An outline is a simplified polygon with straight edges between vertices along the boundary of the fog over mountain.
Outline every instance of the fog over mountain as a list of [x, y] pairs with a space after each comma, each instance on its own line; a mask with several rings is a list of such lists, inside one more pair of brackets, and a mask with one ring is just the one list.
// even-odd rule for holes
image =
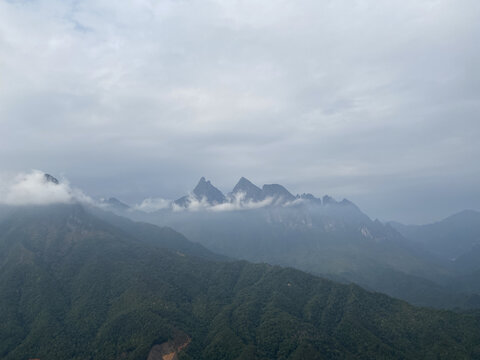
[[142, 1], [138, 2], [43, 0], [0, 2], [0, 159], [2, 176], [39, 168], [55, 174], [62, 174], [94, 197], [117, 197], [134, 204], [148, 197], [177, 199], [191, 190], [192, 180], [208, 174], [225, 194], [242, 175], [261, 183], [278, 182], [294, 193], [327, 194], [359, 203], [374, 217], [411, 223], [434, 221], [466, 208], [480, 209], [479, 175], [480, 125], [478, 121], [480, 86], [478, 39], [480, 35], [480, 4], [475, 0], [419, 1], [260, 1]]
[[[476, 272], [480, 270], [479, 264], [480, 224], [477, 212], [465, 211], [437, 224], [416, 227], [395, 223], [391, 224], [372, 219], [355, 204], [347, 199], [339, 201], [326, 194], [321, 199], [309, 193], [293, 195], [281, 184], [267, 184], [259, 187], [244, 177], [240, 179], [231, 192], [225, 195], [203, 176], [190, 194], [169, 202], [163, 199], [147, 199], [140, 205], [124, 210], [113, 204], [105, 209], [139, 220], [163, 226], [170, 226], [211, 250], [229, 257], [293, 267], [307, 272], [345, 282], [354, 282], [366, 288], [408, 301], [417, 305], [442, 308], [480, 308], [480, 295]], [[160, 205], [157, 209], [144, 207], [146, 203]], [[453, 248], [459, 261], [451, 262]]]
[[207, 360], [480, 359], [480, 160], [480, 2], [476, 0], [227, 0], [0, 0], [0, 360]]
[[[223, 193], [208, 179], [202, 176], [192, 191], [176, 200], [149, 197], [138, 204], [129, 205], [114, 197], [95, 199], [70, 186], [67, 179], [60, 179], [37, 170], [29, 173], [19, 174], [4, 184], [0, 199], [0, 221], [3, 213], [10, 214], [10, 208], [28, 209], [30, 205], [81, 204], [98, 216], [123, 228], [122, 220], [116, 219], [113, 213], [139, 221], [162, 226], [169, 226], [185, 235], [190, 240], [227, 259], [239, 259], [292, 267], [317, 275], [348, 283], [353, 282], [367, 289], [383, 293], [422, 306], [453, 309], [480, 309], [480, 287], [477, 274], [480, 261], [480, 212], [464, 211], [435, 224], [420, 226], [409, 226], [398, 223], [384, 223], [373, 219], [349, 199], [337, 200], [327, 194], [320, 198], [308, 193], [294, 195], [281, 184], [266, 184], [260, 187], [243, 176], [228, 194]], [[148, 234], [153, 225], [142, 224], [135, 227], [136, 236], [146, 236], [156, 242], [155, 236]]]
[[85, 203], [95, 203], [92, 199], [85, 195], [81, 190], [71, 187], [66, 179], [60, 180], [51, 175], [38, 170], [34, 170], [28, 173], [20, 173], [13, 177], [0, 181], [0, 204], [9, 205], [44, 205], [60, 203], [72, 203], [77, 201]]

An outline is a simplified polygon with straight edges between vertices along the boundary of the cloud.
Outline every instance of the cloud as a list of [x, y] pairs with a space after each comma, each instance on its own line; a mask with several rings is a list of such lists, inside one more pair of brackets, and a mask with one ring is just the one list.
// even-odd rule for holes
[[[259, 201], [245, 200], [245, 193], [240, 192], [233, 194], [227, 198], [227, 202], [219, 204], [210, 204], [205, 197], [200, 199], [189, 193], [187, 207], [180, 206], [172, 202], [171, 205], [172, 210], [176, 212], [185, 211], [189, 211], [196, 212], [200, 211], [217, 212], [240, 211], [257, 209], [273, 205], [275, 205], [277, 199], [269, 197]], [[288, 206], [288, 204], [284, 204], [282, 205]]]
[[[30, 168], [47, 168], [57, 173], [66, 173], [88, 193], [99, 197], [114, 195], [135, 203], [154, 194], [168, 198], [185, 193], [194, 179], [205, 173], [217, 179], [221, 188], [233, 183], [238, 176], [253, 176], [263, 182], [273, 178], [294, 190], [324, 193], [351, 198], [370, 209], [373, 216], [388, 217], [442, 211], [442, 215], [459, 207], [480, 207], [480, 191], [477, 185], [480, 165], [470, 160], [480, 157], [480, 101], [479, 70], [480, 2], [473, 0], [320, 1], [316, 0], [293, 1], [147, 0], [128, 2], [107, 0], [0, 1], [0, 70], [4, 86], [0, 86], [0, 162], [4, 170], [15, 172]], [[429, 199], [441, 198], [443, 205], [420, 200], [426, 191]], [[391, 203], [403, 204], [401, 208], [392, 209]], [[435, 180], [436, 186], [425, 186]]]
[[146, 213], [154, 212], [160, 210], [166, 209], [171, 207], [171, 201], [166, 199], [160, 198], [148, 198], [144, 200], [141, 203], [134, 206], [133, 209], [139, 211], [148, 212]]
[[245, 200], [245, 193], [240, 192], [232, 195], [228, 202], [220, 204], [215, 204], [206, 209], [209, 211], [216, 212], [230, 211], [249, 210], [262, 208], [273, 204], [275, 198], [269, 197], [259, 201]]
[[175, 212], [188, 211], [192, 211], [194, 212], [199, 211], [206, 210], [212, 207], [212, 205], [208, 202], [206, 198], [197, 199], [196, 195], [190, 194], [189, 194], [186, 202], [186, 206], [180, 206], [173, 202], [171, 204], [172, 210]]
[[36, 170], [30, 171], [32, 172], [19, 174], [9, 179], [3, 179], [0, 189], [0, 203], [8, 205], [45, 205], [59, 203], [69, 203], [76, 202], [93, 203], [93, 201], [79, 190], [71, 187], [65, 179], [58, 183], [47, 180], [44, 172]]

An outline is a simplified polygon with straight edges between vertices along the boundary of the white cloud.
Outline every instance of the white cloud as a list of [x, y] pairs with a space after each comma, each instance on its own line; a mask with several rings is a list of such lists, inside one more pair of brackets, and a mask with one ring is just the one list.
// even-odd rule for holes
[[45, 205], [57, 203], [70, 203], [78, 201], [80, 202], [93, 203], [89, 197], [83, 194], [80, 190], [70, 187], [69, 183], [64, 179], [58, 184], [46, 180], [44, 172], [36, 170], [30, 171], [32, 172], [19, 174], [12, 178], [4, 178], [0, 187], [0, 203], [8, 205]]
[[268, 197], [260, 201], [245, 200], [245, 193], [237, 193], [228, 198], [227, 197], [227, 202], [219, 204], [210, 204], [206, 198], [198, 199], [191, 193], [188, 197], [187, 205], [185, 208], [174, 203], [171, 203], [172, 210], [176, 212], [183, 211], [191, 211], [195, 212], [202, 211], [216, 212], [235, 211], [249, 210], [261, 208], [275, 204], [273, 197]]
[[198, 199], [192, 194], [188, 194], [188, 199], [186, 203], [187, 207], [180, 206], [172, 202], [172, 210], [176, 212], [185, 211], [195, 211], [193, 212], [199, 211], [206, 210], [212, 206], [208, 202], [206, 198]]
[[229, 202], [218, 204], [213, 205], [207, 208], [208, 211], [217, 212], [229, 211], [248, 210], [256, 209], [268, 206], [272, 204], [274, 199], [272, 197], [268, 197], [260, 201], [245, 200], [245, 193], [240, 192], [233, 195], [229, 200]]
[[160, 198], [148, 198], [144, 200], [139, 204], [136, 205], [132, 208], [135, 210], [141, 211], [149, 213], [150, 212], [154, 212], [159, 210], [166, 209], [171, 207], [171, 201], [166, 199]]

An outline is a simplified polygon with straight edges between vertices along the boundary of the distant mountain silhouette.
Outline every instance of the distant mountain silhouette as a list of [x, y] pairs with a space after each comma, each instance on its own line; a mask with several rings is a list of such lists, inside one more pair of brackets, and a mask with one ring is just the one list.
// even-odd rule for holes
[[[209, 205], [220, 204], [226, 202], [226, 198], [224, 194], [203, 177], [202, 177], [194, 189], [192, 195], [196, 201], [200, 201], [205, 200]], [[178, 199], [174, 202], [177, 206], [187, 207], [191, 200], [190, 196], [183, 196], [182, 198]]]
[[475, 246], [480, 244], [480, 212], [472, 210], [465, 210], [434, 223], [425, 225], [405, 225], [394, 222], [390, 224], [408, 239], [422, 246], [441, 260], [446, 261], [451, 261], [467, 253]]
[[263, 200], [264, 196], [261, 189], [244, 177], [241, 177], [240, 179], [233, 189], [231, 195], [237, 195], [241, 193], [245, 195], [245, 200], [250, 201], [259, 201]]

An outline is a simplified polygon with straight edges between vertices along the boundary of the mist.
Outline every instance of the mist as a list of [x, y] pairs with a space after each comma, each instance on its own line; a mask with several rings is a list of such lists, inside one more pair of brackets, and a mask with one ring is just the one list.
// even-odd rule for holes
[[85, 204], [93, 203], [93, 200], [84, 194], [81, 190], [71, 187], [65, 178], [60, 182], [55, 178], [39, 170], [33, 170], [27, 173], [20, 173], [14, 176], [2, 176], [0, 183], [0, 204], [17, 206], [20, 205], [34, 205], [67, 204], [76, 202], [87, 203]]

